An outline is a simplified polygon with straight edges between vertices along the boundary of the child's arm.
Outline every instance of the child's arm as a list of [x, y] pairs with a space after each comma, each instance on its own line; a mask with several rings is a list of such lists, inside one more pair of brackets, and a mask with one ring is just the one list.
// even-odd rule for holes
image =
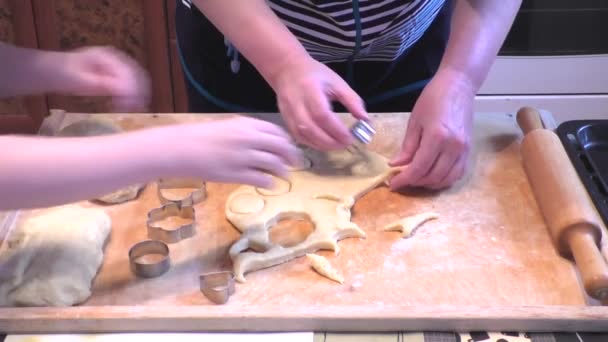
[[48, 80], [51, 72], [55, 72], [55, 68], [44, 67], [51, 60], [56, 59], [56, 53], [50, 52], [46, 52], [30, 49], [20, 48], [1, 42], [0, 43], [0, 76], [0, 98], [5, 97], [38, 94], [47, 91], [53, 92], [55, 89], [48, 89]]
[[146, 146], [146, 133], [88, 138], [61, 138], [0, 136], [0, 190], [0, 210], [52, 206], [96, 197], [128, 185], [149, 181], [158, 170], [157, 160], [150, 155], [151, 149]]
[[273, 184], [269, 174], [287, 176], [289, 165], [298, 164], [298, 153], [286, 134], [278, 127], [266, 122], [244, 118], [206, 123], [155, 128], [117, 135], [83, 138], [64, 138], [0, 136], [0, 210], [54, 206], [93, 198], [131, 184], [149, 182], [161, 177], [195, 177], [208, 181], [249, 184], [266, 188]]
[[113, 96], [115, 106], [120, 110], [143, 109], [147, 104], [149, 96], [149, 82], [145, 71], [127, 55], [113, 48], [103, 47], [84, 48], [68, 52], [58, 52], [21, 48], [0, 42], [0, 98], [7, 97], [47, 93], [60, 93], [85, 96]]

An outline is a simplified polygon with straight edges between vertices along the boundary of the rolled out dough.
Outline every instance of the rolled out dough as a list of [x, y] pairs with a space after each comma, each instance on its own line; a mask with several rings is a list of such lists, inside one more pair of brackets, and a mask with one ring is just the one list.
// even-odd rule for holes
[[[111, 121], [98, 118], [92, 118], [75, 122], [61, 129], [56, 135], [66, 137], [75, 137], [94, 136], [115, 134], [123, 132], [123, 130]], [[137, 198], [140, 192], [143, 188], [145, 184], [134, 184], [94, 199], [100, 202], [108, 204], [117, 204], [133, 200], [133, 199]]]
[[84, 302], [91, 294], [92, 281], [97, 273], [103, 259], [103, 248], [111, 228], [111, 219], [102, 209], [88, 209], [72, 205], [54, 208], [46, 209], [31, 213], [23, 213], [24, 217], [19, 220], [0, 249], [0, 306], [70, 306]]
[[[311, 161], [308, 169], [293, 170], [285, 182], [289, 184], [289, 191], [285, 192], [284, 183], [278, 190], [265, 192], [250, 186], [241, 186], [229, 195], [225, 209], [226, 217], [242, 234], [239, 240], [231, 246], [230, 252], [237, 282], [245, 282], [244, 273], [277, 265], [322, 249], [334, 250], [336, 254], [340, 252], [337, 241], [350, 237], [365, 237], [365, 233], [351, 221], [351, 209], [357, 199], [384, 182], [397, 170], [391, 169], [383, 156], [370, 151], [337, 151], [326, 153], [303, 148], [304, 158]], [[300, 219], [309, 219], [314, 226], [314, 230], [302, 243], [289, 247], [285, 247], [272, 243], [269, 236], [269, 231], [278, 221], [289, 218]]]
[[332, 266], [326, 258], [322, 256], [314, 254], [306, 254], [306, 257], [311, 261], [311, 265], [316, 272], [325, 277], [329, 279], [337, 282], [341, 284], [344, 282], [344, 277], [338, 273], [338, 271], [334, 268]]
[[439, 214], [432, 212], [427, 212], [410, 216], [400, 219], [385, 226], [383, 230], [388, 231], [398, 231], [402, 232], [402, 237], [405, 238], [410, 236], [414, 230], [427, 221], [439, 218]]

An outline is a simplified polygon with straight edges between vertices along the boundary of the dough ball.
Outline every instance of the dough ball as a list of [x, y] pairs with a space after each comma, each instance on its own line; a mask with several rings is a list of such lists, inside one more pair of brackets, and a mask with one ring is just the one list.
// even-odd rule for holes
[[111, 219], [102, 209], [88, 209], [72, 205], [42, 210], [35, 213], [24, 213], [25, 217], [21, 219], [8, 237], [0, 253], [0, 306], [69, 306], [81, 303], [90, 297], [92, 282], [103, 260], [103, 248], [111, 228]]

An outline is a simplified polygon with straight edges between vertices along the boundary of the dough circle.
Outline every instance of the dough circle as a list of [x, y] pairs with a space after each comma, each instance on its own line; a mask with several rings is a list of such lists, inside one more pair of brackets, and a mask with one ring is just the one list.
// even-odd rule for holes
[[277, 177], [273, 177], [274, 185], [272, 189], [256, 188], [256, 190], [260, 195], [267, 196], [277, 196], [285, 194], [291, 191], [291, 183], [288, 181]]
[[259, 196], [252, 194], [240, 194], [232, 199], [229, 206], [230, 211], [236, 214], [254, 214], [259, 212], [263, 210], [265, 206], [265, 200]]

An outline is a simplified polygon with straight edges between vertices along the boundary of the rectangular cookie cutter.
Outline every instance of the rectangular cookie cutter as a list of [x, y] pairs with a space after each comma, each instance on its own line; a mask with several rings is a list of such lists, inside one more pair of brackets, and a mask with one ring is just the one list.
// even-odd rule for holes
[[[168, 243], [176, 243], [184, 239], [190, 238], [196, 234], [195, 209], [191, 206], [183, 206], [178, 203], [172, 202], [158, 208], [156, 208], [148, 212], [148, 218], [146, 223], [149, 239], [158, 240]], [[156, 223], [170, 217], [179, 217], [185, 219], [191, 220], [191, 223], [185, 224], [173, 229], [166, 229]]]
[[229, 298], [235, 291], [235, 278], [233, 273], [229, 271], [221, 271], [219, 272], [212, 272], [201, 274], [199, 278], [201, 291], [208, 299], [217, 304], [225, 304]]
[[[206, 197], [206, 185], [204, 181], [196, 179], [180, 178], [162, 178], [157, 181], [157, 194], [161, 204], [174, 203], [184, 206], [192, 206], [203, 201]], [[164, 192], [169, 189], [195, 189], [187, 196], [180, 199], [171, 199], [166, 197]]]

